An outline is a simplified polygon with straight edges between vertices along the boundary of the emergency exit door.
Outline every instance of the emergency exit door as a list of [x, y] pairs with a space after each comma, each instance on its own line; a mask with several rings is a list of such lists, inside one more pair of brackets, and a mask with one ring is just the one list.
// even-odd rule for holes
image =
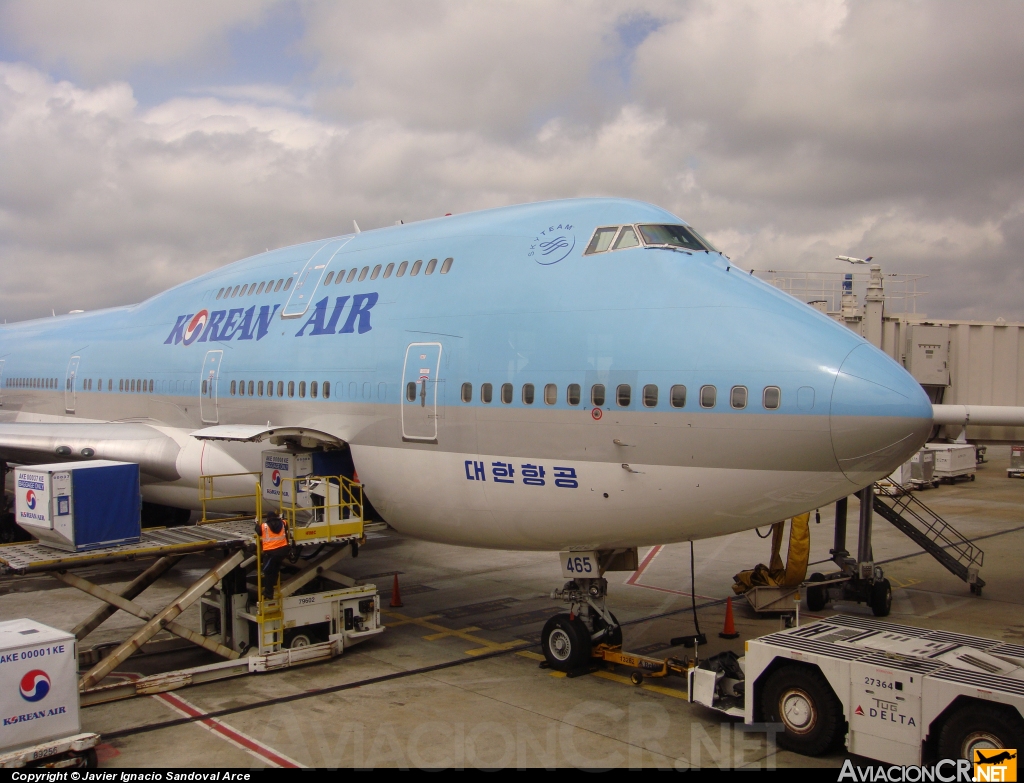
[[[401, 404], [403, 440], [437, 442], [437, 422], [439, 415], [439, 389], [443, 389], [443, 380], [438, 378], [441, 366], [442, 345], [436, 342], [426, 343], [412, 343], [407, 348], [403, 370], [402, 400]], [[442, 391], [440, 405], [444, 404]]]
[[80, 360], [80, 356], [72, 356], [67, 367], [65, 383], [65, 405], [66, 413], [75, 414], [76, 404], [75, 396], [78, 370]]
[[219, 422], [218, 405], [218, 393], [219, 371], [223, 354], [223, 350], [211, 350], [206, 353], [200, 380], [200, 406], [202, 423], [215, 424]]

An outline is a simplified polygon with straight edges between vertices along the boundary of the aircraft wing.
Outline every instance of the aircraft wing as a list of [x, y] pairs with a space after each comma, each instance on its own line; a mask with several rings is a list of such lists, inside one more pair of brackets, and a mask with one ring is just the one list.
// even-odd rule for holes
[[39, 464], [90, 459], [104, 459], [139, 463], [141, 473], [159, 480], [174, 481], [179, 478], [176, 463], [181, 447], [172, 437], [152, 426], [142, 423], [115, 422], [105, 423], [64, 423], [0, 422], [0, 459], [17, 464]]

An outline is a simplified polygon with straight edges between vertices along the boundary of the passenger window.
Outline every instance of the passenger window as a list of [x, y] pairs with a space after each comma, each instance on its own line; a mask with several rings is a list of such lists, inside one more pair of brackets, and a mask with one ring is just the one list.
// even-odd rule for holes
[[279, 279], [274, 289], [275, 293], [281, 290], [283, 282], [283, 279]]
[[314, 381], [310, 383], [310, 397], [314, 399], [318, 397], [318, 382]]
[[277, 381], [277, 397], [284, 397], [284, 381]]
[[629, 407], [631, 400], [631, 385], [623, 384], [617, 387], [616, 392], [616, 397], [617, 405], [621, 407]]
[[[108, 391], [112, 391], [112, 379], [108, 379]], [[56, 383], [56, 378], [55, 380], [55, 385]]]
[[306, 381], [300, 381], [299, 384], [299, 390], [298, 388], [300, 398], [304, 398], [306, 391]]
[[256, 295], [260, 295], [264, 289], [265, 283], [261, 281], [259, 285], [259, 287], [256, 292]]
[[709, 385], [701, 387], [700, 394], [700, 405], [704, 408], [712, 408], [715, 406], [717, 393], [716, 387]]
[[411, 381], [407, 383], [406, 390], [406, 399], [411, 402], [415, 401], [416, 395], [416, 386], [415, 382]]
[[250, 397], [254, 396], [254, 389], [255, 383], [251, 379], [248, 383], [248, 394]]
[[119, 391], [122, 392], [124, 391], [124, 379], [120, 379], [119, 382]]
[[463, 403], [468, 403], [472, 401], [472, 384], [468, 382], [462, 383], [461, 392], [461, 399]]
[[240, 381], [239, 384], [239, 395], [241, 396], [245, 396], [245, 381]]
[[225, 288], [221, 288], [218, 293], [216, 297], [217, 300], [221, 299], [224, 293]]
[[608, 250], [615, 235], [618, 230], [617, 226], [613, 227], [603, 227], [596, 230], [584, 254], [586, 255], [604, 252]]
[[344, 282], [345, 275], [347, 270], [341, 269], [337, 274], [335, 281], [335, 285], [339, 285]]
[[285, 291], [289, 290], [291, 286], [293, 281], [293, 277], [288, 277], [285, 281], [283, 289]]
[[624, 226], [614, 244], [613, 250], [625, 249], [638, 246], [640, 243], [632, 226]]
[[295, 392], [295, 381], [288, 381], [288, 397], [293, 399]]
[[370, 276], [370, 280], [375, 280], [379, 276], [382, 266], [379, 264], [374, 267], [374, 268]]
[[424, 272], [425, 275], [431, 275], [434, 271], [436, 267], [437, 263], [437, 259], [435, 258], [429, 261]]
[[266, 392], [268, 397], [274, 397], [274, 382], [269, 380], [266, 384]]
[[670, 394], [670, 403], [672, 407], [679, 408], [685, 407], [686, 399], [686, 387], [683, 385], [675, 385], [671, 387]]
[[591, 393], [591, 402], [594, 406], [599, 407], [603, 406], [605, 403], [605, 386], [602, 384], [596, 384], [592, 386]]
[[358, 268], [354, 268], [349, 272], [346, 283], [351, 283], [354, 279], [358, 271]]
[[524, 384], [522, 388], [522, 401], [524, 404], [531, 405], [534, 403], [535, 395], [535, 388], [533, 384]]
[[405, 273], [408, 266], [408, 261], [403, 261], [400, 265], [396, 274], [396, 277], [402, 277]]
[[331, 385], [329, 381], [324, 381], [322, 385], [323, 387], [323, 399], [330, 399], [330, 389]]
[[440, 270], [440, 274], [447, 274], [450, 270], [452, 266], [453, 262], [453, 258], [448, 256], [444, 261]]
[[501, 388], [501, 402], [504, 404], [512, 404], [513, 387], [511, 383], [504, 383]]
[[[202, 382], [202, 392], [204, 395], [207, 394], [208, 384], [208, 382], [205, 378]], [[134, 385], [134, 380], [133, 382], [133, 387]]]
[[413, 265], [410, 271], [410, 276], [416, 276], [419, 272], [422, 265], [422, 260], [417, 260]]
[[231, 298], [235, 298], [237, 296], [240, 286], [235, 286], [231, 294]]
[[488, 383], [481, 384], [481, 402], [485, 404], [490, 404], [492, 401], [492, 384]]
[[266, 286], [265, 293], [271, 293], [274, 285], [274, 280], [269, 280], [271, 281], [267, 281]]
[[384, 276], [383, 274], [384, 279], [389, 278], [393, 272], [395, 265], [393, 262], [387, 265], [384, 271]]
[[257, 285], [256, 281], [255, 283], [250, 284], [248, 294], [250, 296], [254, 295], [256, 291]]
[[772, 386], [764, 387], [763, 394], [763, 408], [773, 410], [780, 408], [781, 396], [781, 391], [778, 387]]
[[369, 271], [369, 266], [362, 268], [359, 275], [358, 280], [360, 282], [364, 281]]
[[554, 405], [557, 401], [557, 386], [554, 384], [547, 384], [544, 388], [544, 402], [548, 405]]
[[260, 397], [264, 396], [264, 382], [259, 380], [257, 387], [257, 393]]
[[573, 406], [579, 405], [581, 396], [581, 388], [579, 384], [570, 384], [567, 388], [567, 404]]
[[240, 297], [244, 297], [248, 288], [247, 284], [243, 285], [242, 284], [239, 294]]
[[733, 386], [731, 392], [731, 396], [730, 403], [732, 408], [737, 409], [744, 409], [747, 405], [748, 389], [744, 386]]
[[334, 270], [328, 272], [323, 285], [326, 286], [330, 284], [332, 280], [334, 275]]
[[643, 405], [646, 407], [656, 407], [658, 403], [658, 387], [655, 385], [645, 385], [643, 388]]
[[149, 383], [149, 391], [151, 394], [154, 390], [154, 380], [150, 378]]

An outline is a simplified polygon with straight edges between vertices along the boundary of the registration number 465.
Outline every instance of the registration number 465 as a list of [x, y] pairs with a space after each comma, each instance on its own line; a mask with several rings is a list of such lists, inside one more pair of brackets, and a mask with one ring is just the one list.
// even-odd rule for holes
[[560, 552], [563, 576], [567, 578], [596, 578], [600, 577], [596, 552], [591, 551], [583, 552]]

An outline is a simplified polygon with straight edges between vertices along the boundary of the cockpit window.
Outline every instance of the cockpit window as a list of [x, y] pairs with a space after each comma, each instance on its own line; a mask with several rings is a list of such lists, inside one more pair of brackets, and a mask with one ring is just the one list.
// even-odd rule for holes
[[638, 226], [646, 246], [661, 246], [676, 247], [695, 251], [714, 250], [711, 246], [700, 239], [698, 235], [686, 226], [661, 224], [659, 225], [647, 224]]
[[609, 249], [619, 227], [615, 226], [613, 227], [601, 227], [596, 230], [591, 241], [583, 255], [587, 255], [604, 252]]
[[613, 249], [616, 250], [624, 249], [638, 246], [640, 243], [632, 226], [624, 226], [614, 244]]

